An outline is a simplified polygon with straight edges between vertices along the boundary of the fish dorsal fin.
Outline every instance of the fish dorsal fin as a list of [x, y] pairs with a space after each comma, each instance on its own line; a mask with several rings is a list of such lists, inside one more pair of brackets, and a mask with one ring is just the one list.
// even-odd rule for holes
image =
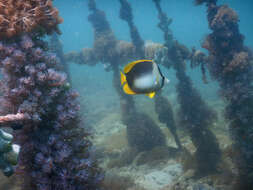
[[146, 96], [150, 97], [148, 98], [153, 98], [155, 96], [155, 92], [150, 92], [152, 93], [147, 93]]
[[136, 64], [144, 62], [152, 62], [153, 64], [153, 61], [151, 60], [136, 60], [138, 61], [134, 61], [128, 64], [124, 67], [124, 73], [128, 73]]
[[124, 92], [127, 94], [132, 94], [130, 95], [137, 94], [135, 92], [131, 90], [128, 84], [126, 83], [123, 87]]
[[123, 85], [126, 81], [126, 76], [121, 72], [120, 71], [121, 81], [121, 85]]

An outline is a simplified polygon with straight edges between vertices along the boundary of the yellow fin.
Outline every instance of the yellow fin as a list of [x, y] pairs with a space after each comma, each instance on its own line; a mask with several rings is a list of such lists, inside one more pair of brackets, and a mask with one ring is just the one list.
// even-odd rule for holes
[[126, 83], [123, 88], [124, 92], [127, 94], [132, 94], [130, 95], [137, 94], [131, 90], [127, 83]]
[[126, 81], [126, 76], [121, 72], [120, 71], [121, 81], [121, 85], [123, 85]]
[[149, 98], [153, 98], [155, 96], [155, 92], [152, 92], [145, 95], [149, 97]]
[[134, 66], [135, 65], [138, 63], [145, 62], [152, 62], [153, 64], [153, 61], [151, 60], [136, 60], [138, 61], [134, 61], [128, 64], [124, 67], [124, 73], [128, 73]]

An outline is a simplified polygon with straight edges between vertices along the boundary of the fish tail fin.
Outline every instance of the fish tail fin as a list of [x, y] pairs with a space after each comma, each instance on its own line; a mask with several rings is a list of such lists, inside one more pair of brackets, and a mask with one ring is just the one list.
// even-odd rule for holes
[[121, 71], [120, 73], [121, 81], [121, 85], [123, 85], [126, 81], [126, 77]]
[[156, 93], [154, 92], [150, 92], [152, 93], [147, 93], [146, 96], [148, 96], [150, 98], [154, 98], [154, 97]]

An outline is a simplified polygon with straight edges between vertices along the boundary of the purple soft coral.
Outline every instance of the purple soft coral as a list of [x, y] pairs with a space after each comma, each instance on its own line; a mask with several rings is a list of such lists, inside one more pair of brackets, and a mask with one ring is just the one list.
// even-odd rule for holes
[[96, 189], [101, 178], [100, 170], [92, 160], [89, 155], [89, 148], [91, 144], [87, 139], [87, 135], [79, 125], [80, 119], [78, 115], [79, 106], [76, 101], [77, 93], [71, 91], [67, 83], [65, 73], [60, 72], [56, 69], [60, 61], [55, 54], [45, 52], [42, 47], [43, 41], [33, 39], [26, 35], [12, 43], [2, 42], [0, 45], [0, 66], [3, 72], [3, 77], [2, 81], [3, 87], [3, 99], [5, 108], [0, 109], [6, 111], [0, 114], [15, 114], [25, 115], [27, 119], [20, 121], [24, 127], [14, 133], [15, 140], [21, 147], [18, 171], [22, 173], [25, 180], [25, 184], [24, 188], [28, 189], [49, 190], [67, 190]]

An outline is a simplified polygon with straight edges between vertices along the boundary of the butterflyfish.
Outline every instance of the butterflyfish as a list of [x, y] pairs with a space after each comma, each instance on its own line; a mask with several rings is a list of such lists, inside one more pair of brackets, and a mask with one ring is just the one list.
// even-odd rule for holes
[[126, 65], [123, 70], [124, 71], [120, 72], [121, 76], [121, 84], [123, 87], [123, 91], [127, 94], [133, 95], [136, 94], [144, 94], [148, 96], [149, 98], [153, 98], [155, 96], [156, 92], [163, 88], [164, 84], [169, 82], [169, 80], [163, 76], [159, 67], [153, 60], [137, 60]]

